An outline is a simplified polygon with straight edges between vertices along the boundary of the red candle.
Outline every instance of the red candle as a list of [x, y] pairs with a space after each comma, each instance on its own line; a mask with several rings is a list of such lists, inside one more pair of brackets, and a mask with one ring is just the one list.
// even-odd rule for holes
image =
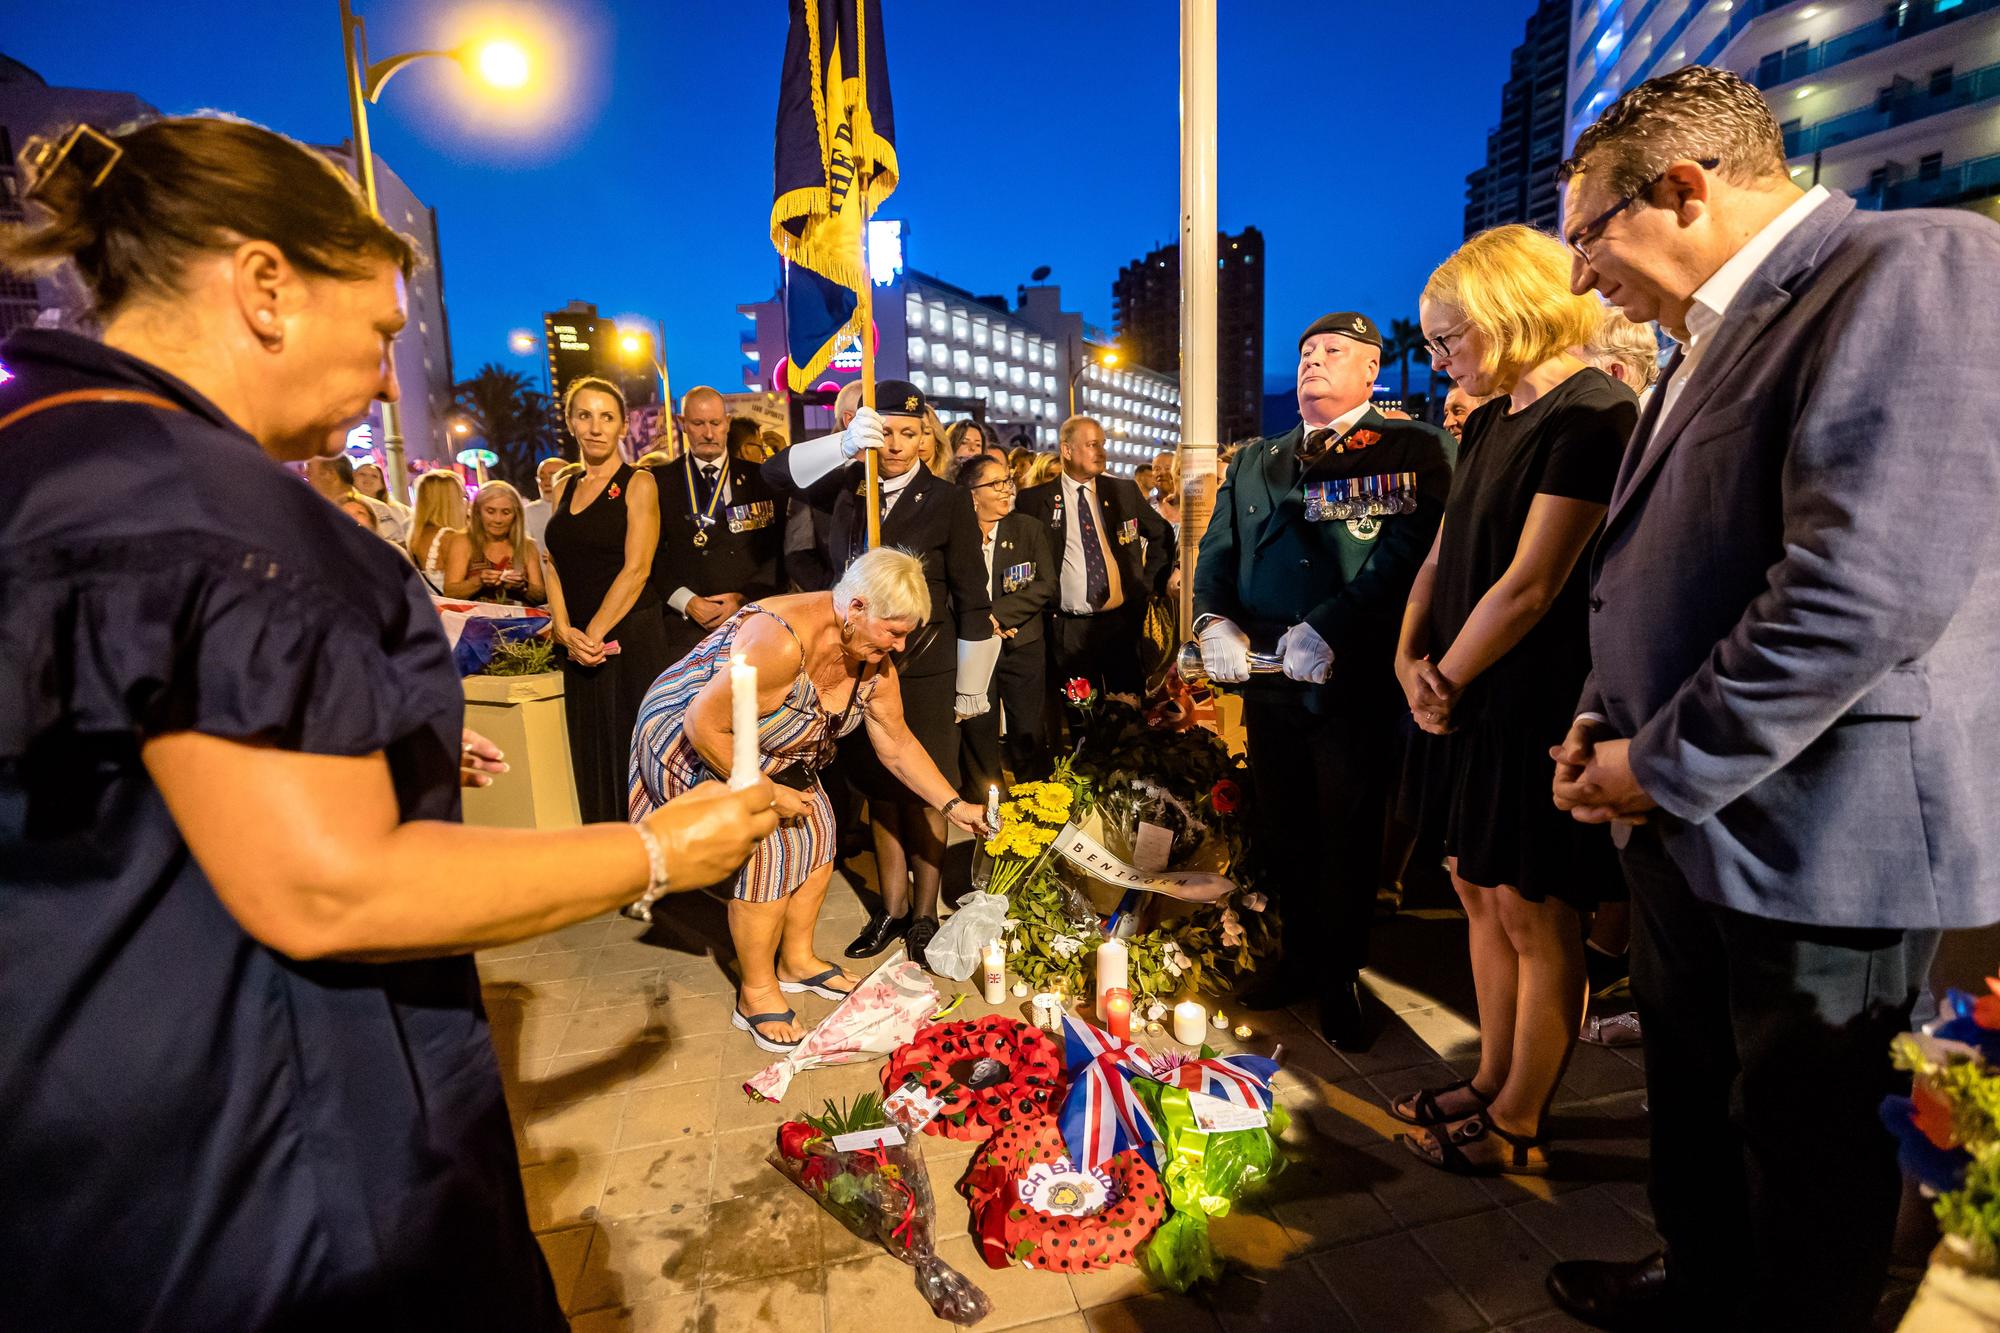
[[1105, 1015], [1111, 1035], [1118, 1040], [1128, 1040], [1130, 1036], [1131, 1017], [1133, 1000], [1131, 990], [1124, 988], [1114, 988], [1106, 991], [1104, 997]]

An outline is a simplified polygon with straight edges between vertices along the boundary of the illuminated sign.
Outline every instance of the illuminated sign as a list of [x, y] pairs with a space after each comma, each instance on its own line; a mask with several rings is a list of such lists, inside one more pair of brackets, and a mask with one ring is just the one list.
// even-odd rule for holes
[[871, 281], [876, 285], [891, 285], [901, 276], [904, 266], [903, 223], [899, 220], [870, 219], [868, 226], [868, 258]]

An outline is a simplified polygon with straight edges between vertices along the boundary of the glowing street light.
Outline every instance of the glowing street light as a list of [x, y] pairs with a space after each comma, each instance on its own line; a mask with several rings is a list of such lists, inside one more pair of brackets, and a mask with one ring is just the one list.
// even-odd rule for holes
[[[372, 213], [381, 217], [365, 106], [378, 100], [385, 85], [398, 70], [419, 59], [441, 55], [458, 61], [484, 82], [498, 89], [518, 89], [528, 81], [532, 67], [526, 50], [518, 42], [498, 37], [452, 50], [424, 50], [404, 53], [371, 62], [367, 54], [365, 20], [354, 13], [351, 0], [339, 0], [343, 38], [343, 53], [353, 131], [356, 173]], [[397, 404], [385, 401], [381, 407], [388, 487], [393, 498], [408, 503], [408, 472]]]
[[524, 329], [513, 331], [509, 336], [509, 349], [517, 355], [531, 355], [538, 345], [538, 339], [531, 333]]
[[1084, 355], [1076, 371], [1070, 378], [1068, 397], [1069, 401], [1068, 414], [1074, 416], [1077, 411], [1077, 394], [1078, 384], [1089, 367], [1094, 363], [1109, 369], [1119, 364], [1120, 356], [1115, 348], [1100, 348], [1094, 362], [1091, 356], [1091, 349], [1086, 345], [1084, 351]]
[[[659, 355], [650, 359], [653, 369], [661, 381], [663, 422], [665, 438], [665, 451], [671, 455], [678, 455], [675, 408], [664, 358], [664, 329], [655, 324], [653, 345], [659, 350]], [[617, 344], [622, 358], [628, 361], [645, 360], [646, 341], [639, 333], [621, 329]]]

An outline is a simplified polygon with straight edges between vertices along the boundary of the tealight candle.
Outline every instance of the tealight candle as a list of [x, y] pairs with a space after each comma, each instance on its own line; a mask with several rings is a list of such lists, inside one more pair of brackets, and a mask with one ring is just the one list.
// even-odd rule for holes
[[1208, 1019], [1206, 1011], [1201, 1004], [1192, 999], [1176, 1004], [1174, 1011], [1174, 1039], [1181, 1044], [1198, 1047], [1202, 1044]]
[[756, 667], [737, 655], [732, 658], [730, 673], [732, 736], [731, 767], [728, 786], [738, 789], [754, 785], [760, 778], [758, 725], [759, 719], [757, 699], [758, 675]]
[[1223, 1011], [1217, 1010], [1211, 1020], [1213, 1027], [1219, 1030], [1227, 1030], [1229, 1026], [1228, 1018]]
[[1133, 997], [1129, 989], [1117, 987], [1105, 992], [1103, 998], [1104, 1014], [1111, 1037], [1120, 1040], [1129, 1040], [1130, 1036]]
[[1096, 956], [1096, 1007], [1099, 1018], [1109, 1018], [1104, 1007], [1108, 991], [1129, 987], [1129, 949], [1125, 943], [1114, 938], [1105, 940], [1099, 947]]
[[1017, 981], [1012, 988], [1012, 993], [1015, 998], [1025, 998], [1029, 993], [1028, 987], [1025, 981]]
[[1146, 1025], [1146, 1030], [1149, 1035], [1156, 1036], [1163, 1034], [1163, 1027], [1158, 1021], [1149, 1021]]
[[1248, 1040], [1254, 1035], [1251, 1026], [1247, 1024], [1239, 1024], [1234, 1030], [1235, 1037], [1241, 1040]]

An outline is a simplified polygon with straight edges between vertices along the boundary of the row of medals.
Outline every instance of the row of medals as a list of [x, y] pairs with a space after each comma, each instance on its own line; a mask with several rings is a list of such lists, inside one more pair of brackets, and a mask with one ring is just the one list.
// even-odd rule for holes
[[[1331, 489], [1350, 492], [1330, 501], [1321, 501], [1316, 498], [1308, 500], [1308, 518], [1345, 520], [1415, 513], [1418, 507], [1417, 476], [1412, 472], [1393, 474], [1396, 485], [1389, 489], [1378, 485], [1389, 475], [1335, 480], [1324, 484]], [[1358, 495], [1350, 493], [1355, 484], [1363, 485], [1363, 492]]]

